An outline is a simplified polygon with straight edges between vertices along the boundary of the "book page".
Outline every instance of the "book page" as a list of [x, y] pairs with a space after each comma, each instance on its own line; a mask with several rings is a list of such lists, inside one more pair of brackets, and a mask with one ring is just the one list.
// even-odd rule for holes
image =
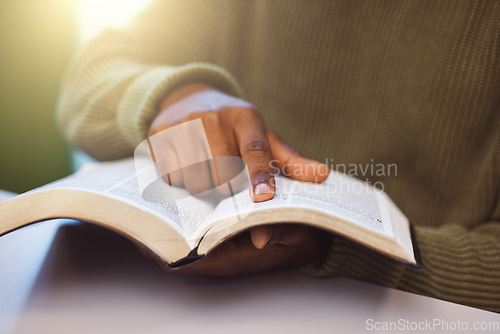
[[282, 176], [276, 176], [277, 191], [274, 198], [268, 202], [253, 203], [249, 195], [248, 190], [242, 191], [231, 198], [226, 199], [219, 204], [210, 218], [211, 223], [233, 216], [239, 216], [242, 220], [247, 215], [254, 211], [276, 208], [303, 208], [316, 210], [348, 220], [379, 233], [391, 236], [393, 235], [390, 219], [382, 215], [377, 198], [381, 191], [366, 183], [344, 174], [332, 171], [327, 180], [321, 184], [310, 183], [295, 181]]
[[305, 183], [294, 181], [290, 193], [287, 204], [294, 206], [298, 206], [310, 208], [329, 213], [353, 222], [377, 232], [388, 235], [392, 235], [392, 229], [389, 221], [384, 221], [377, 199], [377, 195], [382, 191], [366, 183], [344, 174], [332, 170], [327, 180], [322, 184]]
[[73, 189], [82, 190], [112, 197], [135, 206], [159, 216], [177, 230], [187, 241], [192, 240], [190, 246], [194, 245], [192, 234], [202, 226], [206, 218], [214, 210], [214, 204], [192, 196], [184, 189], [170, 186], [160, 179], [154, 182], [142, 193], [139, 188], [133, 158], [120, 161], [88, 164], [75, 174], [28, 192], [29, 193], [52, 189]]
[[[158, 216], [182, 235], [191, 248], [195, 247], [205, 231], [218, 221], [230, 217], [244, 220], [247, 215], [257, 211], [278, 208], [302, 208], [319, 211], [345, 220], [387, 236], [394, 236], [394, 225], [390, 220], [398, 215], [381, 204], [390, 201], [380, 201], [381, 191], [366, 183], [344, 174], [332, 171], [326, 181], [320, 184], [295, 181], [282, 176], [276, 176], [276, 194], [273, 200], [254, 204], [249, 195], [248, 185], [241, 187], [231, 180], [207, 192], [193, 196], [185, 189], [170, 186], [160, 178], [141, 188], [138, 179], [143, 171], [137, 169], [133, 158], [113, 162], [91, 164], [73, 175], [34, 190], [39, 191], [58, 188], [79, 189], [119, 199]], [[407, 233], [399, 227], [396, 231], [398, 243], [407, 238]], [[243, 170], [238, 179], [246, 180], [247, 176]], [[151, 174], [151, 169], [144, 172]]]

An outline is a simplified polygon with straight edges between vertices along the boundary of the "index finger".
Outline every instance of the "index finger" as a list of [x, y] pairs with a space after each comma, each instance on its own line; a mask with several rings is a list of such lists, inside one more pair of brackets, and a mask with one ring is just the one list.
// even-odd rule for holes
[[272, 164], [272, 155], [266, 132], [264, 123], [258, 111], [251, 109], [240, 112], [236, 120], [234, 128], [234, 134], [241, 156], [246, 163], [248, 174], [250, 181], [250, 195], [254, 202], [259, 202], [266, 201], [273, 198], [275, 194], [275, 182]]

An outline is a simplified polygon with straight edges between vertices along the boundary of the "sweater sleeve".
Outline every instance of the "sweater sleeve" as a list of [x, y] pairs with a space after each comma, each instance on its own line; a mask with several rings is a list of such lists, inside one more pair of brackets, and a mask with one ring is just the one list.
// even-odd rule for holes
[[[70, 66], [58, 106], [57, 119], [69, 142], [81, 148], [94, 157], [101, 160], [109, 160], [131, 155], [136, 146], [146, 137], [149, 125], [158, 111], [158, 107], [164, 97], [177, 88], [188, 83], [199, 82], [211, 85], [229, 94], [241, 96], [240, 86], [229, 72], [209, 61], [214, 52], [214, 40], [217, 36], [217, 26], [213, 24], [216, 20], [217, 11], [202, 8], [210, 5], [205, 2], [195, 7], [182, 4], [186, 2], [157, 2], [134, 21], [128, 29], [120, 30], [109, 29], [105, 31], [78, 52]], [[189, 26], [177, 17], [187, 17], [186, 10], [190, 10], [189, 17], [198, 20], [200, 24]], [[183, 31], [182, 40], [178, 35], [178, 31]], [[211, 18], [205, 13], [213, 13]]]
[[500, 224], [497, 220], [482, 223], [471, 229], [451, 224], [445, 224], [439, 228], [424, 226], [414, 226], [415, 238], [420, 252], [423, 268], [417, 268], [408, 266], [340, 237], [335, 237], [331, 251], [323, 263], [302, 268], [305, 274], [318, 277], [339, 276], [352, 278], [406, 291], [498, 312], [500, 312], [500, 260]]

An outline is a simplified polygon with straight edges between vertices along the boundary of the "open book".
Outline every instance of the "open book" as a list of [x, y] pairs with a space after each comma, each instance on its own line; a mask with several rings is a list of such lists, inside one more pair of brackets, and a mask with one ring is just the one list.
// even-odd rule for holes
[[[288, 222], [308, 224], [346, 237], [398, 260], [411, 264], [416, 264], [408, 220], [384, 192], [345, 174], [332, 171], [325, 183], [317, 184], [294, 181], [282, 176], [276, 176], [277, 192], [273, 200], [255, 204], [250, 198], [248, 188], [233, 192], [229, 195], [216, 198], [202, 194], [193, 197], [184, 189], [170, 186], [161, 179], [151, 183], [145, 190], [140, 187], [141, 177], [140, 165], [131, 158], [114, 162], [94, 163], [89, 165], [72, 175], [0, 203], [0, 235], [4, 234], [31, 223], [56, 218], [70, 218], [95, 223], [114, 230], [133, 240], [148, 249], [163, 263], [173, 266], [185, 263], [187, 259], [198, 259], [225, 240], [255, 225]], [[221, 185], [232, 189], [231, 184]], [[214, 189], [220, 193], [225, 193], [220, 189]]]

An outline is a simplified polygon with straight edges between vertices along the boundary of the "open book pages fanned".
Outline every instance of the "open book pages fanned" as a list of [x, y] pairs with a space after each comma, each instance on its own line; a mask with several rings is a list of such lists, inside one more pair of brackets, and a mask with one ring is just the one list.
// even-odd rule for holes
[[[256, 204], [250, 198], [248, 188], [231, 182], [227, 182], [207, 192], [194, 195], [184, 189], [170, 186], [160, 178], [144, 187], [141, 183], [141, 173], [146, 173], [133, 158], [112, 162], [105, 162], [89, 164], [76, 173], [67, 177], [0, 203], [0, 235], [34, 222], [57, 218], [70, 218], [95, 223], [114, 230], [139, 243], [154, 253], [156, 257], [166, 264], [176, 263], [191, 254], [202, 256], [230, 237], [256, 225], [290, 222], [307, 224], [345, 237], [408, 264], [416, 264], [409, 224], [408, 220], [385, 193], [368, 184], [333, 170], [325, 182], [318, 184], [295, 181], [283, 176], [276, 176], [277, 191], [274, 199]], [[243, 171], [236, 179], [247, 179]]]

